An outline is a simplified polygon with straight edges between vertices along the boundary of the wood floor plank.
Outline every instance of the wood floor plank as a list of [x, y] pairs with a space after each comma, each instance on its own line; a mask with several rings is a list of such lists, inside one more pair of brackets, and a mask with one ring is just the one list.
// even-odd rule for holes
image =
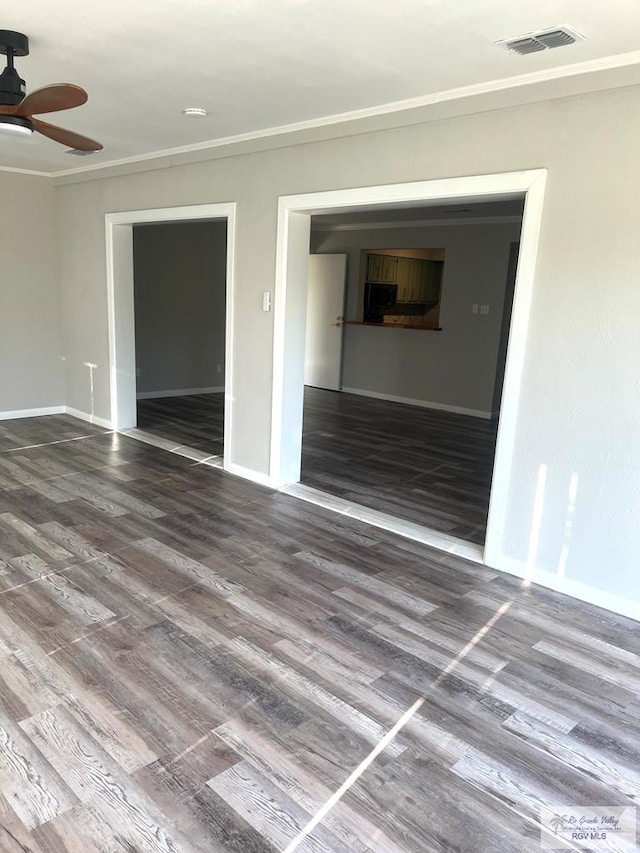
[[185, 838], [174, 839], [154, 817], [155, 808], [126, 780], [116, 766], [69, 713], [61, 705], [22, 722], [21, 726], [54, 767], [63, 774], [79, 800], [84, 803], [94, 802], [107, 814], [120, 833], [132, 846], [156, 853], [188, 853], [193, 849]]
[[[524, 590], [517, 579], [200, 465], [157, 448], [60, 416], [0, 424], [0, 624], [0, 850], [15, 853], [279, 853], [354, 773], [351, 784], [298, 849], [357, 853], [528, 853], [539, 849], [539, 807], [575, 803], [640, 805], [640, 635], [635, 623], [534, 586]], [[340, 483], [344, 458], [370, 467], [359, 475], [358, 493], [414, 509], [458, 530], [482, 525], [482, 459], [493, 441], [461, 419], [428, 413], [429, 444], [425, 444], [421, 419], [400, 423], [393, 407], [379, 406], [370, 422], [318, 396], [318, 445], [306, 444], [313, 466], [328, 456], [327, 476]], [[404, 719], [403, 727], [378, 754], [390, 729]], [[183, 404], [195, 416], [199, 402]], [[394, 496], [394, 477], [405, 484]]]
[[55, 766], [47, 761], [18, 727], [5, 716], [0, 727], [0, 784], [4, 795], [26, 829], [33, 829], [71, 808], [77, 801], [75, 794], [56, 771]]
[[[299, 806], [284, 792], [265, 776], [245, 762], [242, 762], [210, 780], [207, 784], [277, 849], [282, 850], [299, 835], [312, 817]], [[324, 827], [321, 827], [302, 840], [297, 849], [302, 853], [346, 853], [350, 849], [332, 838], [332, 833]]]

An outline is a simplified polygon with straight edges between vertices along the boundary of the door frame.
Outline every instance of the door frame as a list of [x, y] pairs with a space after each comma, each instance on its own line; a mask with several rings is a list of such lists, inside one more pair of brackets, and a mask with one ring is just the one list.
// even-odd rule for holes
[[499, 560], [508, 507], [510, 470], [514, 451], [520, 387], [524, 364], [547, 173], [546, 168], [513, 172], [452, 178], [284, 196], [279, 197], [278, 208], [274, 317], [270, 483], [277, 488], [299, 482], [301, 466], [307, 271], [311, 216], [365, 206], [376, 207], [444, 201], [486, 201], [499, 196], [524, 194], [525, 199], [515, 291], [511, 320], [483, 561], [494, 567]]
[[111, 419], [112, 430], [119, 431], [136, 427], [137, 417], [134, 300], [133, 226], [139, 224], [166, 223], [226, 219], [227, 227], [225, 345], [225, 371], [224, 468], [228, 467], [233, 437], [233, 344], [234, 268], [236, 203], [232, 202], [117, 212], [105, 214], [106, 264], [109, 339], [109, 368]]

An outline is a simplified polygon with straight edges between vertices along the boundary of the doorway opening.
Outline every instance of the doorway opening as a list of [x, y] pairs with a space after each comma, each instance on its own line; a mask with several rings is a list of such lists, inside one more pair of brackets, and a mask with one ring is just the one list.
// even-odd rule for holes
[[199, 451], [214, 459], [223, 458], [225, 340], [226, 259], [227, 220], [205, 220], [196, 222], [140, 224], [133, 226], [135, 343], [136, 351], [137, 427], [150, 435], [177, 446]]
[[510, 264], [513, 246], [519, 246], [524, 198], [510, 200], [429, 206], [312, 217], [308, 296], [301, 484], [481, 546], [484, 541], [516, 264]]
[[[522, 372], [546, 172], [536, 171], [455, 179], [280, 198], [276, 293], [276, 350], [274, 354], [274, 398], [271, 479], [291, 494], [495, 566], [505, 522], [520, 376]], [[421, 290], [411, 306], [396, 304], [388, 321], [376, 319], [377, 328], [363, 319], [369, 293], [366, 255], [377, 249], [407, 249], [406, 234], [379, 242], [392, 210], [396, 229], [422, 227], [423, 217], [433, 216], [432, 231], [446, 232], [439, 222], [457, 217], [456, 227], [478, 217], [475, 206], [491, 204], [504, 209], [482, 210], [487, 220], [477, 229], [513, 218], [511, 231], [502, 237], [502, 277], [489, 297], [481, 287], [462, 294], [454, 280], [474, 275], [474, 258], [468, 258], [466, 273], [460, 270], [461, 253], [445, 253], [438, 327], [428, 328], [433, 293]], [[307, 259], [310, 249], [331, 254], [348, 254], [346, 321], [339, 393], [305, 387]], [[458, 358], [457, 379], [467, 372], [470, 386], [477, 384], [473, 339], [485, 336], [491, 326], [493, 363], [485, 362], [482, 395], [470, 393], [471, 404], [460, 403], [450, 387], [453, 375], [438, 375], [436, 360], [445, 340], [452, 349], [449, 360]], [[365, 222], [370, 232], [364, 243], [344, 251], [346, 234], [352, 237]], [[476, 518], [451, 520], [451, 506], [464, 509], [465, 501], [476, 504]], [[437, 467], [447, 476], [439, 495], [429, 491], [430, 476]], [[513, 311], [503, 310], [508, 292], [507, 269], [509, 257], [519, 261], [512, 264]], [[463, 319], [457, 343], [453, 331], [456, 300], [465, 305], [458, 312]], [[430, 372], [432, 397], [410, 390], [425, 386], [425, 372]], [[406, 487], [421, 464], [414, 494]], [[408, 328], [388, 328], [400, 315]], [[318, 226], [339, 236], [318, 238]], [[440, 441], [440, 459], [432, 446], [425, 447], [425, 433], [429, 444]], [[395, 385], [385, 385], [391, 363]], [[428, 366], [419, 352], [428, 349]], [[497, 399], [500, 417], [491, 408]], [[513, 256], [512, 242], [521, 246]], [[476, 223], [466, 223], [470, 234]], [[400, 288], [402, 281], [386, 282]], [[462, 454], [468, 458], [456, 468]]]
[[226, 467], [232, 434], [231, 390], [233, 257], [235, 210], [234, 204], [215, 204], [111, 214], [106, 216], [111, 375], [111, 403], [113, 428], [127, 435], [215, 467]]

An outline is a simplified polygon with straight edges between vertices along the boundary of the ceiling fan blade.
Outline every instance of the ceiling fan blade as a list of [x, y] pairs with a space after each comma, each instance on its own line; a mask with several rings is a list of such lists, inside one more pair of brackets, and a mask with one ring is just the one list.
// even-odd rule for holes
[[103, 146], [98, 142], [69, 130], [35, 119], [31, 119], [34, 130], [53, 140], [74, 150], [89, 151], [97, 151], [102, 150]]
[[34, 115], [64, 110], [79, 106], [85, 103], [88, 98], [87, 92], [80, 87], [73, 84], [53, 84], [35, 90], [26, 96], [17, 107], [15, 115], [19, 117], [30, 117]]

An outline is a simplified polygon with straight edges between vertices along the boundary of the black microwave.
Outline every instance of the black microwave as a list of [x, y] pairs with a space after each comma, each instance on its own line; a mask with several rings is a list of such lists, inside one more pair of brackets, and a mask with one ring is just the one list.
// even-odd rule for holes
[[382, 322], [383, 319], [384, 309], [395, 305], [397, 301], [397, 296], [398, 286], [394, 284], [367, 282], [365, 284], [364, 313], [363, 320], [366, 322]]

